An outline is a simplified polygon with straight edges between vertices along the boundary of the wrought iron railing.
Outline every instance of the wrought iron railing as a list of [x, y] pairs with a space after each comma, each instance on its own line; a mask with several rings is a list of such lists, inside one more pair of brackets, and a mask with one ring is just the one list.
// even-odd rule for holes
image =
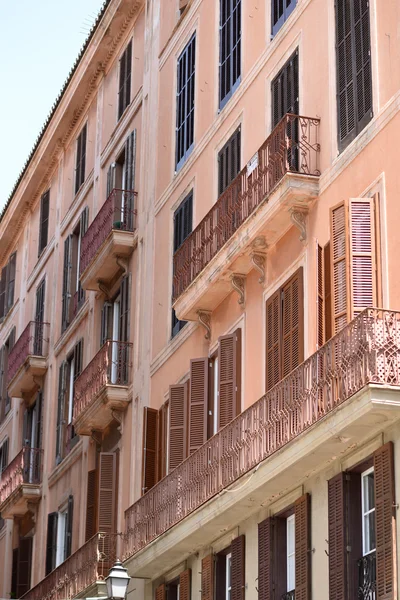
[[367, 309], [310, 357], [214, 436], [131, 506], [126, 511], [126, 531], [124, 553], [125, 559], [133, 555], [246, 473], [319, 421], [369, 383], [398, 386], [400, 382], [400, 312], [387, 311], [379, 309]]
[[105, 579], [116, 558], [116, 536], [103, 533], [97, 533], [74, 553], [35, 586], [22, 596], [25, 600], [71, 600], [90, 586], [97, 582]]
[[286, 114], [274, 129], [258, 151], [254, 169], [249, 176], [247, 166], [240, 172], [191, 234], [187, 237], [174, 256], [173, 297], [175, 301], [179, 297], [246, 220], [270, 194], [286, 173], [292, 172], [308, 175], [319, 176], [319, 119], [290, 114]]
[[8, 360], [7, 383], [9, 384], [25, 361], [30, 356], [35, 356], [46, 357], [48, 353], [49, 339], [49, 323], [36, 321], [30, 321], [23, 332], [16, 342], [9, 355]]
[[75, 422], [79, 415], [89, 407], [95, 400], [106, 385], [128, 386], [131, 382], [131, 375], [132, 367], [131, 362], [132, 344], [127, 342], [113, 341], [108, 339], [102, 347], [76, 380], [74, 390], [74, 398], [73, 421]]
[[30, 484], [39, 485], [42, 480], [43, 458], [43, 449], [32, 448], [26, 445], [22, 449], [10, 463], [2, 473], [0, 479], [0, 507], [18, 488], [24, 484]]
[[292, 591], [287, 592], [281, 596], [281, 600], [295, 600], [295, 590], [290, 590]]
[[81, 242], [80, 257], [80, 273], [83, 273], [95, 256], [102, 245], [113, 230], [134, 231], [136, 211], [134, 208], [134, 199], [137, 194], [133, 191], [117, 189], [113, 189], [105, 202], [82, 238]]
[[358, 567], [358, 600], [376, 600], [376, 551], [359, 559], [357, 563]]

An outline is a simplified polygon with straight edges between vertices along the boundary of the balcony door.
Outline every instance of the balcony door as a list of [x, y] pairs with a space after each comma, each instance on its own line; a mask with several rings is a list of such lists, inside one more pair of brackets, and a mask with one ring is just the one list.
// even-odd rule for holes
[[25, 447], [24, 466], [24, 480], [28, 483], [34, 483], [38, 481], [40, 473], [40, 463], [38, 450], [41, 448], [42, 411], [42, 392], [40, 391], [37, 396], [36, 400], [32, 406], [25, 410], [24, 416], [23, 435], [23, 446]]
[[38, 356], [42, 356], [43, 352], [43, 324], [44, 320], [45, 298], [45, 279], [43, 279], [37, 288], [36, 293], [35, 325], [34, 342], [34, 346], [33, 351], [34, 355]]
[[121, 305], [120, 307], [121, 299], [119, 295], [114, 302], [112, 310], [113, 311], [112, 318], [112, 338], [113, 342], [112, 347], [112, 354], [111, 377], [111, 383], [116, 385], [118, 378], [118, 353], [120, 337], [120, 321]]

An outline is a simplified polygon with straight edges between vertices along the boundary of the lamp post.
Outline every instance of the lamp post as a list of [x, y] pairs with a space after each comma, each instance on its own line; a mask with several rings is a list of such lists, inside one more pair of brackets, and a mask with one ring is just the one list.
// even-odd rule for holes
[[116, 560], [115, 564], [110, 570], [108, 575], [106, 579], [107, 593], [109, 600], [124, 600], [126, 595], [128, 585], [131, 578], [130, 577], [127, 572], [127, 569], [124, 568], [120, 560]]

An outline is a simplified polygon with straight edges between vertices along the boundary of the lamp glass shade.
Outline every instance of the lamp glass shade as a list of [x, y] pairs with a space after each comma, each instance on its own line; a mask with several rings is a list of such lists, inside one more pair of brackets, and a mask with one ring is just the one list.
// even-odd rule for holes
[[109, 599], [118, 600], [124, 600], [125, 598], [127, 589], [130, 579], [126, 569], [122, 565], [120, 561], [116, 561], [115, 565], [111, 569], [106, 579], [107, 593]]

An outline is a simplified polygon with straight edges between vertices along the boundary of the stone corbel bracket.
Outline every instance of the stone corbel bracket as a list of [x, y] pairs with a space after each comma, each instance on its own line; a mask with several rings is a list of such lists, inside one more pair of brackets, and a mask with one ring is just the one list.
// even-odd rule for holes
[[198, 310], [197, 312], [198, 320], [200, 324], [206, 331], [205, 339], [210, 341], [211, 337], [211, 311], [202, 310]]
[[293, 207], [295, 208], [290, 209], [290, 215], [292, 223], [299, 229], [300, 233], [300, 241], [304, 243], [307, 239], [307, 235], [306, 218], [308, 213], [308, 209]]
[[122, 435], [123, 431], [123, 423], [122, 414], [121, 412], [114, 409], [111, 412], [113, 419], [119, 423], [119, 426], [117, 428], [121, 435]]
[[100, 432], [95, 430], [92, 430], [91, 433], [91, 437], [95, 443], [97, 448], [100, 448], [102, 443], [102, 436]]
[[253, 266], [260, 274], [259, 280], [258, 280], [261, 285], [263, 285], [265, 281], [265, 273], [266, 257], [265, 253], [257, 252], [256, 251], [251, 253], [251, 262]]
[[230, 278], [233, 290], [237, 292], [239, 296], [238, 304], [244, 306], [245, 300], [245, 288], [246, 276], [242, 274], [237, 273], [233, 273]]
[[114, 256], [116, 260], [116, 264], [120, 267], [123, 272], [123, 274], [124, 276], [128, 274], [128, 263], [127, 259], [119, 255]]
[[109, 293], [109, 291], [104, 281], [100, 279], [96, 281], [99, 289], [104, 295], [107, 302], [110, 298]]

